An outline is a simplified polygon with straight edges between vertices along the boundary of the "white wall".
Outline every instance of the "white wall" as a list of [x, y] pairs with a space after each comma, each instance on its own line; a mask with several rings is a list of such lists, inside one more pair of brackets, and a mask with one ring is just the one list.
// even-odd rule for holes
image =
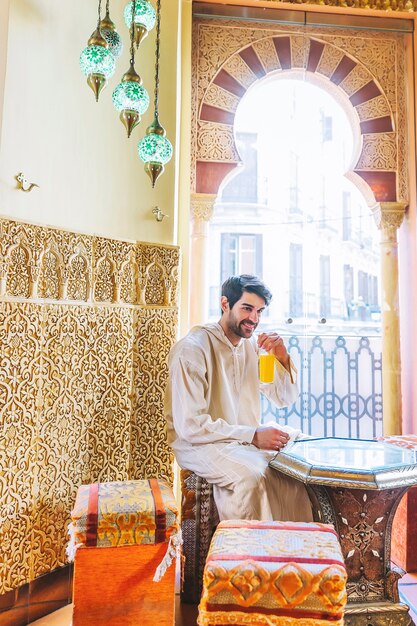
[[[116, 71], [97, 103], [79, 68], [79, 56], [97, 22], [97, 2], [93, 0], [72, 0], [66, 3], [47, 0], [11, 0], [7, 51], [5, 47], [5, 29], [8, 1], [0, 0], [0, 120], [3, 107], [0, 153], [0, 215], [54, 226], [127, 239], [171, 243], [175, 241], [176, 189], [174, 159], [167, 165], [154, 190], [137, 155], [137, 143], [154, 117], [152, 104], [129, 140], [111, 101], [112, 91], [129, 65], [129, 49], [128, 30], [123, 21], [123, 9], [127, 0], [113, 0], [110, 5], [111, 16], [125, 43], [124, 55], [118, 60]], [[177, 139], [177, 99], [176, 92], [177, 70], [177, 45], [180, 0], [165, 0], [162, 4], [160, 94], [160, 119], [175, 150]], [[153, 102], [155, 49], [155, 29], [142, 43], [136, 55], [136, 69], [141, 76]], [[28, 193], [17, 190], [15, 177], [21, 171], [40, 187]], [[170, 217], [157, 224], [151, 211], [156, 204]], [[7, 71], [2, 92], [2, 69], [5, 65]]]

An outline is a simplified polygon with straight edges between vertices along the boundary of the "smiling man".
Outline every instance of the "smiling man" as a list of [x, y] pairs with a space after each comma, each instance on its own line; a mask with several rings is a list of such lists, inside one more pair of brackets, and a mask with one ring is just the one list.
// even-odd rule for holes
[[[222, 286], [221, 307], [222, 314], [218, 323], [195, 327], [173, 347], [169, 360], [169, 379], [165, 399], [168, 439], [180, 467], [191, 470], [211, 483], [220, 519], [246, 519], [300, 521], [312, 520], [311, 506], [304, 485], [269, 468], [268, 463], [272, 456], [286, 445], [293, 430], [289, 427], [280, 427], [274, 423], [260, 425], [260, 390], [278, 407], [288, 406], [298, 398], [298, 391], [295, 379], [296, 374], [282, 338], [276, 333], [261, 333], [256, 339], [254, 333], [263, 312], [270, 302], [272, 295], [266, 286], [255, 276], [243, 275], [230, 277]], [[258, 373], [258, 356], [260, 347], [275, 356], [275, 373], [273, 383], [260, 383]]]

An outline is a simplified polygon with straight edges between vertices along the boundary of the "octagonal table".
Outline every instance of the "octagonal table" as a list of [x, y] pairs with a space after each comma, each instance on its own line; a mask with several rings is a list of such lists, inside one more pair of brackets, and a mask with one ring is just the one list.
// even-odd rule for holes
[[402, 448], [385, 442], [336, 438], [298, 440], [276, 455], [270, 463], [271, 467], [304, 482], [308, 489], [313, 506], [315, 520], [333, 524], [338, 532], [348, 575], [347, 591], [348, 597], [345, 619], [345, 626], [408, 626], [413, 624], [406, 604], [399, 601], [398, 580], [404, 572], [398, 568], [391, 568], [390, 553], [392, 523], [396, 509], [403, 495], [411, 485], [417, 484], [417, 464], [416, 451]]

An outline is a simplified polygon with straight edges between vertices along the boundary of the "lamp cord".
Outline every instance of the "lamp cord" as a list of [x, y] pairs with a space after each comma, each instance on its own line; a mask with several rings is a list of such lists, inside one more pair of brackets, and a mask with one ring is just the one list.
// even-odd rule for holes
[[98, 5], [98, 21], [97, 28], [100, 29], [101, 15], [101, 6], [102, 0], [99, 0]]
[[156, 50], [155, 54], [156, 58], [155, 69], [155, 90], [154, 94], [155, 96], [154, 101], [154, 105], [155, 117], [158, 118], [158, 103], [159, 81], [159, 68], [160, 46], [160, 33], [161, 11], [161, 0], [157, 0], [157, 12], [156, 35]]
[[131, 23], [130, 40], [130, 64], [133, 68], [134, 64], [134, 59], [135, 55], [134, 48], [135, 23], [136, 1], [136, 0], [132, 0], [132, 19]]
[[110, 0], [107, 0], [106, 5], [106, 17], [110, 16], [109, 15], [109, 10]]

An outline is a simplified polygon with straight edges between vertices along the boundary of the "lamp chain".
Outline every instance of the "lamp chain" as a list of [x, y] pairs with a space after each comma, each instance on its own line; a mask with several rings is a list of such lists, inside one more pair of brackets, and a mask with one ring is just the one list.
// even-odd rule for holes
[[155, 117], [158, 118], [158, 103], [159, 81], [159, 68], [160, 46], [160, 28], [161, 14], [161, 0], [157, 0], [157, 11], [156, 34], [156, 50], [155, 54], [156, 58], [155, 69], [155, 96], [154, 103]]
[[134, 59], [135, 55], [134, 48], [135, 24], [136, 1], [136, 0], [132, 0], [132, 17], [130, 37], [130, 63], [132, 67], [134, 64]]
[[101, 16], [101, 8], [102, 0], [99, 0], [98, 5], [98, 22], [97, 26], [98, 30], [100, 28]]
[[110, 15], [109, 14], [109, 10], [110, 0], [107, 0], [106, 5], [106, 16]]

